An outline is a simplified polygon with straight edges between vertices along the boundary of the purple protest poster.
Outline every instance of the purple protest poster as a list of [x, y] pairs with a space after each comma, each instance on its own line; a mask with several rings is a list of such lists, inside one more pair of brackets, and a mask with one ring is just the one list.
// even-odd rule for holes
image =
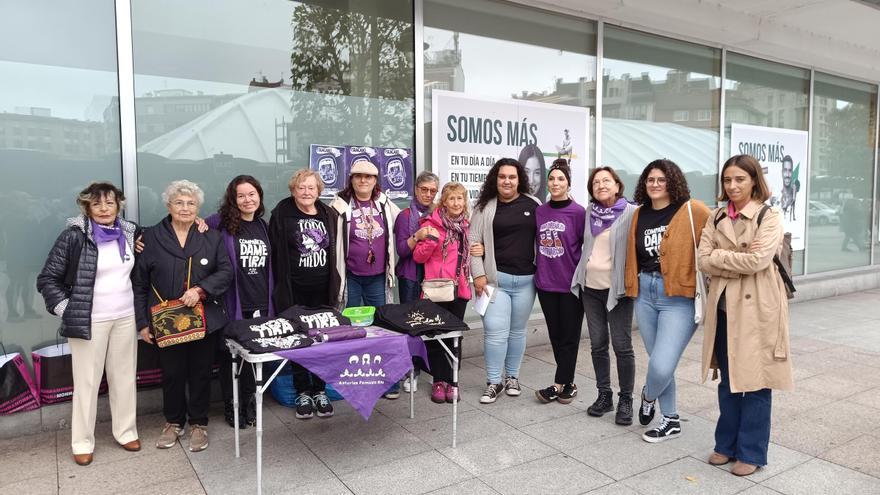
[[338, 146], [311, 144], [310, 147], [310, 154], [309, 167], [318, 174], [322, 181], [324, 187], [320, 197], [326, 199], [331, 199], [340, 191], [345, 187], [349, 170], [345, 166], [345, 148]]
[[413, 184], [413, 173], [412, 150], [407, 148], [378, 148], [379, 164], [379, 171], [382, 191], [391, 199], [410, 199], [412, 196]]
[[377, 148], [365, 146], [345, 146], [345, 151], [346, 179], [350, 172], [352, 165], [361, 161], [367, 161], [373, 163], [379, 169], [379, 149]]

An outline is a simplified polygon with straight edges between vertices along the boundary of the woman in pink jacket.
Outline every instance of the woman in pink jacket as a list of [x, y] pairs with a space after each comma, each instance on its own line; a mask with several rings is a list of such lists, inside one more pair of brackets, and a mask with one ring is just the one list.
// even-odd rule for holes
[[[454, 300], [436, 303], [463, 320], [467, 303], [471, 296], [471, 290], [468, 283], [470, 268], [470, 255], [467, 243], [469, 227], [467, 205], [467, 192], [463, 185], [457, 182], [450, 182], [443, 187], [440, 200], [428, 217], [421, 221], [421, 226], [426, 229], [428, 235], [417, 244], [413, 252], [413, 260], [424, 265], [424, 280], [441, 279], [454, 279], [456, 284], [456, 296]], [[429, 366], [433, 377], [431, 400], [436, 403], [451, 402], [458, 399], [458, 390], [452, 384], [452, 368], [441, 345], [436, 341], [427, 341], [426, 345], [428, 349]], [[452, 348], [452, 339], [444, 339], [445, 346]]]

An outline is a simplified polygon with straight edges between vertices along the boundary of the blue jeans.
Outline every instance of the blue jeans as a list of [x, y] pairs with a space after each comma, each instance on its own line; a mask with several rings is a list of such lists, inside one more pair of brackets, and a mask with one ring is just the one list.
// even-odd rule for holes
[[721, 380], [718, 389], [718, 397], [720, 413], [715, 432], [716, 452], [752, 465], [763, 466], [767, 465], [767, 455], [770, 437], [772, 397], [771, 390], [766, 388], [761, 390], [742, 393], [730, 393], [727, 336], [727, 313], [719, 310], [717, 314], [716, 336], [714, 346], [714, 352], [719, 368]]
[[533, 281], [533, 275], [514, 275], [498, 272], [498, 286], [495, 291], [495, 301], [490, 304], [482, 318], [484, 329], [484, 352], [488, 382], [492, 384], [501, 384], [502, 365], [507, 377], [517, 377], [524, 353], [526, 342], [526, 325], [534, 303], [536, 291]]
[[649, 356], [649, 362], [646, 380], [645, 397], [649, 400], [659, 399], [660, 410], [664, 416], [672, 416], [677, 414], [675, 381], [674, 374], [682, 353], [687, 346], [696, 329], [694, 321], [694, 299], [678, 296], [666, 297], [662, 275], [658, 272], [644, 272], [639, 274], [639, 292], [635, 304], [635, 312], [640, 333]]
[[347, 307], [365, 306], [373, 306], [377, 307], [382, 306], [386, 303], [385, 296], [385, 273], [371, 276], [366, 276], [356, 275], [347, 270]]
[[415, 301], [421, 298], [421, 286], [420, 282], [407, 279], [402, 277], [398, 277], [398, 291], [400, 303], [406, 303]]

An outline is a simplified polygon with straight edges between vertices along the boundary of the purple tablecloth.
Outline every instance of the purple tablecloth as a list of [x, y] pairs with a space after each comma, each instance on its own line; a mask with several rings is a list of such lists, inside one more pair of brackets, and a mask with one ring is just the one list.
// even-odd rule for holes
[[329, 384], [366, 419], [370, 417], [372, 410], [379, 398], [395, 383], [402, 379], [412, 367], [412, 357], [420, 357], [427, 364], [427, 355], [425, 345], [420, 338], [401, 334], [375, 327], [367, 327], [367, 338], [322, 343], [302, 348], [276, 352], [274, 354], [300, 364]]

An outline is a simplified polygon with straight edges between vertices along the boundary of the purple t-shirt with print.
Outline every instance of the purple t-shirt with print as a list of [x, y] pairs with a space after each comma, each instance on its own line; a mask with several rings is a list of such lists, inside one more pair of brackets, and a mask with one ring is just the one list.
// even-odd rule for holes
[[572, 277], [580, 259], [583, 244], [586, 215], [585, 208], [572, 200], [552, 201], [539, 205], [536, 211], [537, 236], [536, 241], [536, 273], [534, 279], [537, 288], [549, 292], [569, 293]]
[[[385, 272], [386, 254], [386, 236], [385, 227], [381, 213], [374, 201], [363, 202], [356, 199], [351, 215], [349, 234], [349, 245], [346, 263], [347, 269], [356, 275], [365, 276], [379, 275]], [[368, 263], [368, 254], [371, 247], [374, 255], [373, 263]]]

